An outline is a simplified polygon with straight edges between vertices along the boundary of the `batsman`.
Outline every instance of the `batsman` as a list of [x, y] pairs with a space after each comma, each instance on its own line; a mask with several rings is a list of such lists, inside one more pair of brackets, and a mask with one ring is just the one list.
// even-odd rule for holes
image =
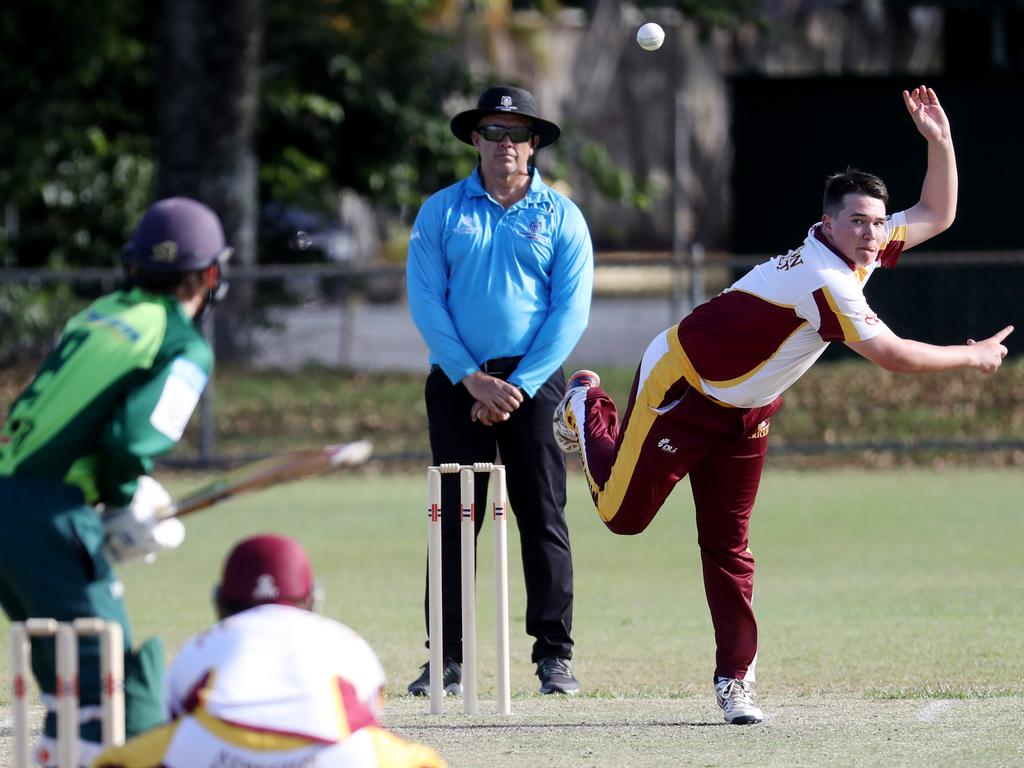
[[[158, 553], [181, 545], [185, 531], [179, 519], [159, 520], [158, 512], [172, 502], [168, 493], [150, 476], [155, 458], [171, 449], [180, 439], [210, 375], [214, 354], [194, 323], [225, 291], [220, 270], [230, 255], [219, 217], [207, 206], [189, 198], [168, 198], [154, 203], [143, 215], [125, 248], [126, 287], [100, 298], [69, 320], [57, 344], [12, 407], [0, 432], [0, 604], [12, 622], [40, 616], [65, 621], [89, 615], [119, 622], [124, 629], [126, 732], [129, 737], [162, 722], [161, 692], [164, 650], [158, 638], [150, 638], [134, 650], [123, 598], [124, 590], [111, 565], [134, 559], [152, 560]], [[95, 638], [80, 640], [80, 754], [87, 765], [100, 749], [99, 647]], [[44, 731], [35, 753], [36, 763], [51, 765], [55, 751], [55, 659], [52, 639], [33, 640], [32, 667], [47, 709]]]

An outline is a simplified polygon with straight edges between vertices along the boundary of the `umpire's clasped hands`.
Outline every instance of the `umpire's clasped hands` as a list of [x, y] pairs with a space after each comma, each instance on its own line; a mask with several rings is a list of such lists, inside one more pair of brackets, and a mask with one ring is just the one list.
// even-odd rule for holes
[[512, 412], [520, 406], [524, 398], [522, 391], [516, 385], [482, 372], [474, 372], [461, 381], [474, 400], [470, 410], [470, 420], [489, 426], [509, 419]]

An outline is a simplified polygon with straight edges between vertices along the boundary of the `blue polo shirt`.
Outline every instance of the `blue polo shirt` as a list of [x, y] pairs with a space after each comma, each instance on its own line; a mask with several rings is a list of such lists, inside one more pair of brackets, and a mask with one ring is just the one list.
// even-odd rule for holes
[[593, 248], [584, 218], [574, 203], [545, 184], [535, 168], [527, 195], [507, 210], [486, 192], [477, 168], [469, 177], [430, 196], [419, 211], [410, 236], [407, 267], [407, 291], [412, 318], [429, 349], [429, 362], [439, 365], [454, 384], [480, 368], [481, 363], [495, 358], [524, 356], [510, 380], [531, 397], [567, 358], [587, 326], [593, 283]]

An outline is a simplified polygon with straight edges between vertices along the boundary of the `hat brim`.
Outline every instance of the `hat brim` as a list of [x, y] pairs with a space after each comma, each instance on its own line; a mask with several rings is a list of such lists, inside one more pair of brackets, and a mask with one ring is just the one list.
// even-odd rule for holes
[[559, 137], [561, 132], [559, 127], [554, 123], [532, 115], [525, 115], [514, 112], [504, 112], [500, 110], [486, 110], [472, 109], [460, 113], [454, 116], [449, 125], [454, 136], [464, 143], [472, 145], [471, 135], [476, 128], [481, 118], [491, 115], [514, 114], [529, 118], [533, 124], [533, 130], [540, 140], [536, 148], [541, 148], [554, 143]]

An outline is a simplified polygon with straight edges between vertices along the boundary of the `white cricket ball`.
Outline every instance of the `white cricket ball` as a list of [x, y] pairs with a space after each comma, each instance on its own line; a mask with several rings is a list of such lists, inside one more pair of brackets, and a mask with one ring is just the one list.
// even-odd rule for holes
[[665, 33], [662, 27], [658, 24], [654, 22], [647, 22], [640, 27], [636, 36], [636, 40], [640, 47], [648, 51], [652, 51], [660, 48], [664, 41]]

